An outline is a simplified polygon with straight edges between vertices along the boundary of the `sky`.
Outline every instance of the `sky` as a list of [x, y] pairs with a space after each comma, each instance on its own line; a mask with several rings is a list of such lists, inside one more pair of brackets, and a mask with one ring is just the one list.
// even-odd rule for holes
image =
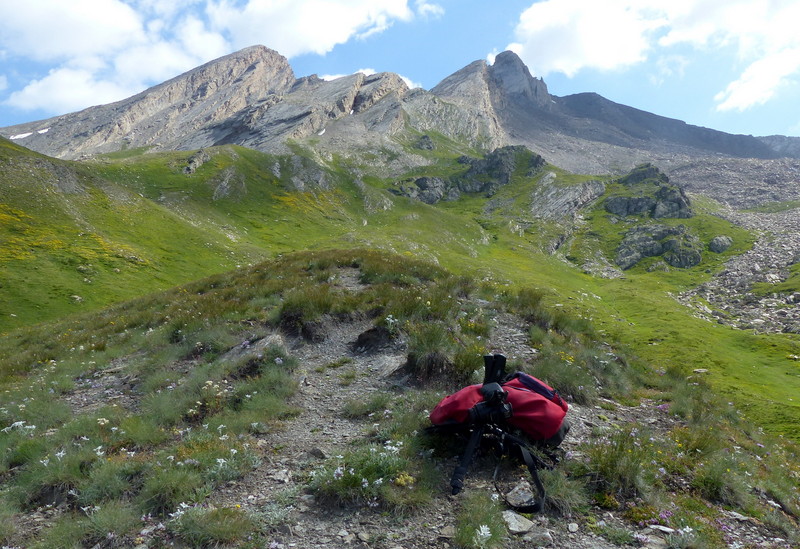
[[37, 120], [123, 99], [208, 61], [254, 44], [263, 44], [287, 57], [297, 77], [316, 74], [326, 79], [357, 72], [396, 72], [413, 87], [429, 88], [476, 59], [492, 63], [496, 54], [508, 49], [517, 53], [535, 76], [543, 78], [553, 96], [593, 91], [612, 101], [700, 126], [737, 134], [800, 136], [800, 0], [423, 0], [25, 0], [0, 0], [0, 127]]

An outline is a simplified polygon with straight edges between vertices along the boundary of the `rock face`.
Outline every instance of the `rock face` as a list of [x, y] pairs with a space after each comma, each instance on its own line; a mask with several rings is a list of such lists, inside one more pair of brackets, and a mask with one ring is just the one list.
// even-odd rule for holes
[[603, 182], [596, 180], [592, 180], [576, 185], [566, 186], [556, 184], [556, 175], [551, 172], [540, 180], [539, 184], [534, 188], [531, 198], [531, 214], [539, 219], [558, 220], [575, 216], [579, 211], [604, 193], [606, 188]]
[[510, 146], [496, 149], [481, 159], [464, 156], [459, 159], [459, 163], [470, 166], [468, 171], [462, 176], [455, 179], [457, 187], [463, 192], [482, 192], [490, 196], [494, 194], [499, 186], [506, 185], [511, 181], [512, 175], [519, 173], [525, 177], [531, 177], [546, 164], [542, 157], [521, 146]]
[[617, 250], [616, 264], [624, 270], [631, 268], [644, 258], [649, 257], [661, 256], [668, 265], [678, 268], [688, 268], [699, 264], [702, 259], [702, 253], [703, 245], [697, 237], [689, 232], [688, 228], [683, 225], [674, 227], [658, 224], [651, 224], [633, 228], [627, 232]]

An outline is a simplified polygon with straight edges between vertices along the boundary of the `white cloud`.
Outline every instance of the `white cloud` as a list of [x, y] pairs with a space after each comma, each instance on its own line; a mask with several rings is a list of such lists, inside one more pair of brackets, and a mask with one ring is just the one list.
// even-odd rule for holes
[[255, 44], [265, 44], [288, 57], [309, 53], [325, 54], [338, 44], [344, 43], [354, 37], [365, 37], [388, 28], [394, 20], [407, 21], [414, 17], [405, 0], [248, 0], [243, 7], [229, 0], [209, 0], [207, 10], [212, 29], [229, 37], [235, 48], [239, 48]]
[[717, 94], [714, 98], [718, 103], [717, 111], [727, 111], [732, 110], [743, 111], [753, 106], [763, 104], [770, 100], [783, 86], [787, 84], [793, 75], [800, 75], [800, 47], [792, 49], [788, 49], [765, 56], [749, 65], [738, 79], [728, 85], [725, 90]]
[[445, 12], [444, 8], [440, 4], [431, 3], [425, 0], [416, 0], [415, 5], [416, 11], [418, 15], [424, 18], [438, 18], [443, 16]]
[[117, 51], [145, 39], [141, 18], [131, 7], [118, 0], [38, 0], [21, 5], [15, 2], [0, 2], [0, 35], [3, 35], [2, 46], [12, 54], [21, 55], [39, 61], [63, 60], [75, 56], [93, 55], [99, 52]]
[[65, 112], [77, 110], [89, 106], [111, 102], [132, 94], [134, 90], [126, 89], [111, 81], [97, 80], [92, 72], [83, 69], [62, 68], [53, 70], [44, 78], [32, 81], [24, 89], [12, 93], [6, 104], [25, 110], [33, 110], [45, 106], [55, 112]]
[[[329, 81], [333, 80], [347, 76], [351, 76], [348, 74], [326, 74], [319, 77], [324, 80]], [[362, 69], [355, 70], [353, 74], [360, 73], [364, 74], [366, 76], [370, 76], [377, 73], [376, 69], [368, 68], [362, 68]]]
[[537, 75], [559, 72], [572, 76], [584, 68], [609, 70], [621, 68], [642, 62], [650, 48], [649, 34], [661, 26], [661, 19], [648, 17], [648, 11], [633, 9], [631, 5], [636, 3], [617, 0], [605, 2], [586, 2], [582, 0], [546, 0], [534, 4], [522, 13], [515, 31], [517, 41], [508, 47], [519, 54]]
[[571, 77], [585, 69], [606, 70], [622, 70], [655, 58], [656, 70], [650, 80], [657, 83], [667, 76], [680, 76], [687, 65], [687, 50], [701, 56], [710, 52], [733, 52], [730, 69], [738, 72], [739, 77], [719, 85], [724, 89], [715, 96], [718, 110], [742, 110], [768, 101], [783, 86], [800, 74], [800, 35], [796, 28], [800, 15], [800, 2], [789, 0], [613, 0], [591, 3], [580, 0], [545, 0], [533, 4], [521, 14], [515, 33], [516, 41], [507, 47], [519, 54], [534, 73], [543, 76], [557, 71]]

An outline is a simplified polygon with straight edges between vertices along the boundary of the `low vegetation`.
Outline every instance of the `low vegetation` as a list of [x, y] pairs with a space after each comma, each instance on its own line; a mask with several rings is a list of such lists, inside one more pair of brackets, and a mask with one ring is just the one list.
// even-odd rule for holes
[[[795, 445], [771, 438], [744, 420], [732, 405], [713, 394], [703, 377], [689, 376], [680, 368], [661, 369], [629, 352], [624, 344], [601, 335], [592, 323], [547, 305], [546, 293], [530, 288], [517, 289], [453, 275], [437, 265], [374, 251], [303, 252], [124, 303], [101, 312], [20, 329], [0, 339], [4, 392], [0, 393], [0, 473], [4, 481], [0, 498], [0, 542], [45, 547], [91, 546], [112, 538], [118, 546], [135, 545], [143, 530], [162, 540], [179, 540], [192, 546], [264, 546], [285, 518], [278, 503], [254, 510], [207, 504], [210, 493], [259, 466], [265, 456], [257, 443], [298, 411], [286, 402], [295, 388], [295, 359], [270, 335], [278, 332], [315, 341], [326, 319], [369, 319], [386, 337], [406, 340], [414, 389], [401, 394], [383, 393], [345, 405], [340, 414], [364, 423], [364, 434], [345, 454], [328, 457], [322, 466], [301, 473], [303, 486], [322, 503], [414, 515], [435, 501], [459, 444], [424, 434], [428, 412], [445, 392], [480, 378], [484, 344], [499, 314], [510, 315], [529, 328], [529, 344], [539, 352], [531, 364], [516, 364], [557, 387], [573, 403], [604, 408], [610, 418], [620, 406], [648, 409], [656, 424], [609, 420], [597, 425], [579, 452], [542, 476], [551, 495], [547, 516], [592, 522], [597, 507], [625, 515], [631, 528], [596, 525], [597, 533], [620, 545], [632, 543], [634, 525], [651, 523], [674, 528], [673, 547], [725, 547], [724, 507], [754, 517], [796, 544], [800, 466]], [[489, 491], [475, 491], [460, 502], [454, 540], [462, 547], [501, 547], [506, 534], [499, 503], [491, 501]], [[28, 539], [18, 527], [26, 513], [51, 505], [63, 512], [51, 527]], [[346, 381], [351, 364], [345, 358], [327, 365], [325, 371]]]

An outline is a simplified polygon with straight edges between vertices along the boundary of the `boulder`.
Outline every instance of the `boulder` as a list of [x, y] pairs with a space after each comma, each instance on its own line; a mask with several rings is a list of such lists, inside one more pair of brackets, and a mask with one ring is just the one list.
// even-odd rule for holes
[[502, 513], [503, 518], [510, 533], [515, 534], [524, 534], [530, 531], [534, 526], [534, 522], [513, 511], [507, 510]]
[[723, 235], [714, 238], [710, 241], [709, 246], [709, 250], [715, 253], [722, 253], [729, 249], [733, 242], [733, 241], [730, 237]]
[[427, 134], [421, 136], [414, 144], [413, 146], [418, 149], [423, 150], [435, 150], [435, 145], [432, 139]]

